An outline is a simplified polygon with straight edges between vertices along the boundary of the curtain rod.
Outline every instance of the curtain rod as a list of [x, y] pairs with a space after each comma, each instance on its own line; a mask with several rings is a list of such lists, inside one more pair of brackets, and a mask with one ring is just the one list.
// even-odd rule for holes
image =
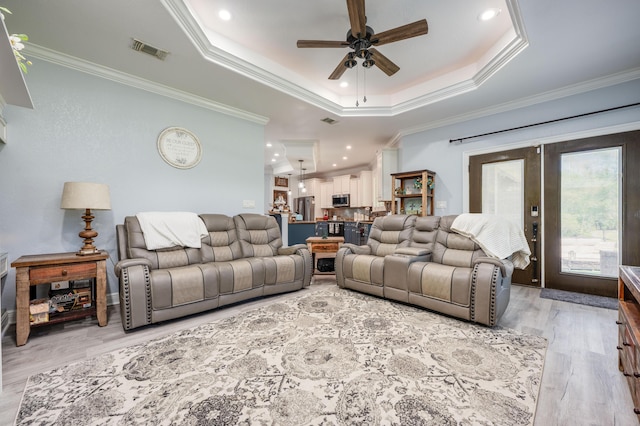
[[480, 134], [454, 139], [450, 139], [449, 143], [460, 142], [469, 139], [501, 133], [532, 127], [577, 118], [579, 118], [592, 115], [636, 106], [640, 105], [640, 102], [601, 110], [567, 117], [521, 126], [507, 129]]

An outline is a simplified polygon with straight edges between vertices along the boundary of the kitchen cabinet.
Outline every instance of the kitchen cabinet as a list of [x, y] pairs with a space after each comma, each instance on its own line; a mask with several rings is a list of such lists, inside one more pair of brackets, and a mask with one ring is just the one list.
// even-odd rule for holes
[[311, 222], [306, 222], [302, 223], [298, 222], [288, 223], [288, 242], [290, 247], [296, 244], [306, 244], [306, 239], [310, 237], [315, 236], [315, 223]]
[[333, 195], [349, 194], [350, 188], [350, 183], [351, 175], [344, 175], [342, 176], [338, 176], [333, 178]]
[[[333, 188], [334, 186], [332, 181], [327, 182], [322, 182], [320, 185], [320, 207], [324, 209], [328, 209], [332, 208], [332, 202]], [[316, 200], [316, 204], [319, 202]]]
[[395, 214], [413, 214], [421, 216], [428, 216], [434, 214], [434, 198], [435, 172], [427, 170], [420, 170], [420, 171], [393, 173], [390, 182], [394, 189], [392, 203], [392, 212]]
[[365, 170], [360, 172], [359, 176], [358, 189], [359, 203], [359, 207], [369, 207], [373, 206], [373, 175], [372, 171]]
[[351, 178], [350, 181], [350, 188], [349, 192], [350, 196], [350, 207], [358, 207], [362, 206], [359, 196], [359, 183], [360, 179], [358, 178]]
[[314, 178], [310, 179], [305, 179], [304, 182], [305, 186], [307, 190], [306, 193], [302, 196], [315, 196], [316, 198], [320, 197], [320, 187], [321, 183], [320, 179]]
[[390, 177], [392, 173], [396, 173], [398, 168], [398, 153], [396, 148], [386, 148], [377, 152], [376, 157], [376, 170], [378, 174], [376, 178], [377, 182], [376, 189], [377, 187], [376, 199], [378, 202], [385, 201], [391, 201], [393, 189], [391, 186], [391, 181]]

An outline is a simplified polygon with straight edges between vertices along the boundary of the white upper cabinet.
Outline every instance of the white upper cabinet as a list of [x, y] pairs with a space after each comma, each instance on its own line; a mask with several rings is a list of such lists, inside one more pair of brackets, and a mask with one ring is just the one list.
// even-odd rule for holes
[[360, 180], [359, 178], [350, 178], [350, 192], [349, 190], [350, 197], [350, 207], [358, 207], [362, 206], [360, 196], [359, 186]]
[[333, 178], [333, 195], [350, 194], [350, 179], [351, 179], [350, 175], [344, 175], [342, 176], [338, 176]]
[[305, 186], [307, 190], [302, 196], [315, 196], [316, 198], [316, 202], [318, 201], [317, 198], [320, 197], [320, 190], [321, 180], [316, 178], [311, 178], [313, 179], [305, 179], [304, 182]]
[[358, 195], [359, 203], [358, 207], [373, 207], [373, 171], [361, 171], [359, 175], [358, 190]]
[[333, 182], [331, 181], [327, 182], [322, 182], [320, 185], [320, 200], [316, 200], [316, 205], [319, 201], [321, 208], [327, 209], [332, 208], [333, 183]]
[[391, 174], [398, 172], [398, 156], [397, 149], [393, 148], [386, 148], [377, 152], [377, 165], [376, 169], [378, 174], [376, 187], [377, 189], [376, 197], [377, 201], [391, 201], [392, 197], [392, 179]]

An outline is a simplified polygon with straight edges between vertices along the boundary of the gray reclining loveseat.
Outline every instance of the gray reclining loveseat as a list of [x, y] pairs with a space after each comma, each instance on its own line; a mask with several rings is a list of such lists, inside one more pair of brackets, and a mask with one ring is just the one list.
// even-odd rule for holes
[[138, 219], [134, 216], [126, 217], [124, 223], [116, 226], [119, 261], [115, 266], [115, 273], [119, 280], [122, 326], [126, 330], [216, 308], [252, 298], [297, 290], [310, 285], [312, 268], [310, 252], [305, 244], [282, 248], [281, 232], [274, 217], [252, 214], [243, 214], [232, 217], [219, 214], [200, 214], [209, 234], [202, 238], [200, 248], [173, 247], [165, 249], [147, 250], [143, 233]]
[[434, 216], [420, 217], [404, 215], [393, 215], [375, 218], [366, 247], [344, 244], [338, 252], [335, 261], [337, 283], [339, 287], [347, 288], [419, 306], [455, 317], [492, 326], [496, 324], [508, 305], [513, 267], [512, 262], [506, 258], [502, 260], [488, 257], [474, 241], [451, 230], [451, 226], [456, 216], [438, 217]]

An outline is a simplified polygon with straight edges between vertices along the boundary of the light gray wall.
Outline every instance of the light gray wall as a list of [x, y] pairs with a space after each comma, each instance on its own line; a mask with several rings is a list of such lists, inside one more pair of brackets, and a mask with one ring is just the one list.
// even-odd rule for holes
[[452, 139], [532, 124], [639, 102], [640, 80], [630, 82], [520, 109], [425, 131], [403, 137], [399, 145], [399, 170], [404, 171], [427, 169], [436, 172], [435, 201], [446, 201], [447, 209], [436, 209], [435, 215], [457, 214], [463, 212], [463, 153], [496, 146], [562, 139], [564, 135], [568, 137], [577, 133], [598, 133], [598, 129], [622, 127], [626, 124], [640, 129], [640, 107], [630, 108], [509, 132], [474, 139], [461, 143], [448, 143]]
[[[123, 222], [124, 217], [143, 211], [192, 211], [198, 213], [221, 213], [231, 215], [244, 212], [264, 213], [264, 160], [263, 156], [264, 126], [42, 61], [29, 68], [26, 79], [35, 107], [34, 111], [8, 105], [3, 112], [8, 124], [8, 144], [0, 147], [0, 251], [8, 251], [10, 262], [22, 255], [74, 251], [80, 248], [81, 240], [77, 235], [84, 225], [80, 211], [64, 211], [59, 206], [64, 181], [84, 181], [106, 183], [110, 186], [112, 211], [94, 211], [93, 228], [99, 232], [95, 245], [109, 252], [107, 292], [117, 294], [119, 288], [112, 268], [117, 259], [115, 225]], [[157, 135], [170, 125], [187, 128], [199, 138], [203, 149], [202, 160], [195, 168], [184, 170], [173, 168], [162, 160], [156, 148]], [[2, 308], [15, 309], [15, 274], [12, 268], [2, 291]], [[242, 209], [242, 200], [254, 200], [256, 209]]]

